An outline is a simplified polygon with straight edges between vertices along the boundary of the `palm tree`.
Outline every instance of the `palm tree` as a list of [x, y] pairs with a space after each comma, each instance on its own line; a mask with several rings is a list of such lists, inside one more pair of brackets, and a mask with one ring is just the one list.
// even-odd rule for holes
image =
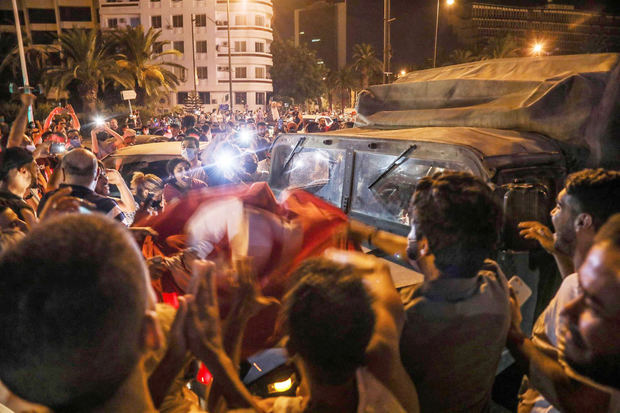
[[128, 87], [133, 85], [132, 78], [127, 72], [121, 71], [115, 60], [111, 49], [111, 45], [99, 31], [93, 29], [88, 31], [82, 30], [70, 30], [62, 33], [58, 39], [64, 62], [59, 66], [50, 67], [45, 74], [45, 83], [47, 87], [57, 87], [64, 90], [71, 82], [77, 82], [77, 90], [86, 112], [95, 113], [96, 105], [98, 98], [99, 89], [104, 90], [106, 83], [111, 82]]
[[459, 64], [473, 62], [481, 59], [480, 57], [474, 54], [471, 50], [465, 49], [456, 49], [451, 52], [449, 56], [449, 60], [450, 64]]
[[353, 68], [361, 73], [362, 89], [367, 89], [369, 85], [369, 78], [374, 74], [382, 72], [382, 63], [376, 56], [375, 51], [371, 45], [366, 43], [356, 44], [353, 49]]
[[336, 72], [335, 74], [336, 82], [335, 80], [336, 89], [339, 91], [341, 99], [341, 108], [344, 113], [346, 106], [347, 99], [350, 99], [350, 92], [355, 86], [355, 78], [354, 74], [350, 68], [346, 67]]
[[[41, 69], [45, 67], [50, 53], [59, 51], [57, 46], [51, 45], [33, 45], [28, 37], [24, 37], [24, 48], [26, 63], [31, 84], [37, 84], [42, 73]], [[2, 43], [0, 55], [5, 55], [0, 64], [0, 74], [7, 70], [10, 72], [13, 78], [19, 78], [21, 75], [21, 66], [19, 54], [19, 48], [15, 45], [16, 40], [14, 34], [1, 33], [0, 36], [0, 43]]]
[[329, 107], [329, 111], [332, 112], [333, 110], [333, 101], [334, 93], [338, 87], [337, 72], [330, 69], [328, 69], [324, 74], [323, 78]]
[[519, 40], [514, 36], [509, 34], [502, 37], [493, 37], [488, 41], [487, 45], [483, 50], [483, 56], [490, 58], [501, 58], [516, 57], [520, 56], [521, 49], [519, 46]]
[[175, 49], [163, 50], [163, 46], [170, 42], [159, 40], [162, 31], [150, 28], [145, 32], [141, 25], [134, 28], [130, 27], [113, 33], [114, 42], [119, 52], [116, 57], [118, 66], [135, 78], [135, 86], [142, 98], [146, 96], [157, 96], [162, 89], [168, 91], [176, 88], [180, 83], [180, 79], [171, 69], [178, 68], [182, 70], [186, 70], [184, 66], [176, 63], [163, 61], [166, 56], [178, 56], [183, 54]]

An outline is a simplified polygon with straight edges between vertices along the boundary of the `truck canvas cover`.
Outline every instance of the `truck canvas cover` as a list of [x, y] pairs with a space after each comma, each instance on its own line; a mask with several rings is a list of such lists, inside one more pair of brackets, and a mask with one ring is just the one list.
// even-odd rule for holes
[[359, 96], [357, 126], [384, 129], [443, 126], [461, 126], [535, 132], [553, 139], [571, 149], [586, 149], [587, 165], [618, 167], [620, 162], [620, 131], [618, 127], [620, 110], [620, 54], [594, 54], [521, 58], [495, 59], [409, 73], [392, 84], [372, 86]]

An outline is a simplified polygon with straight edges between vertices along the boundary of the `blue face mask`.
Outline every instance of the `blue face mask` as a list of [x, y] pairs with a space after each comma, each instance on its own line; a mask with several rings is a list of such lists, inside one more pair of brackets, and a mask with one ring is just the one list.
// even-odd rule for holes
[[185, 159], [189, 161], [193, 161], [196, 157], [196, 149], [192, 148], [183, 148], [181, 154], [181, 156]]
[[82, 147], [81, 146], [81, 141], [78, 139], [72, 139], [68, 142], [70, 142], [71, 147], [76, 148]]

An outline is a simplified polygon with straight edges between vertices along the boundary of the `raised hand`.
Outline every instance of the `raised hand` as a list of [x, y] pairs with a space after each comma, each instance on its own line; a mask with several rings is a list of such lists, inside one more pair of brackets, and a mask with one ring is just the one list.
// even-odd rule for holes
[[520, 229], [520, 236], [526, 239], [539, 241], [539, 243], [548, 253], [553, 254], [556, 252], [554, 245], [554, 239], [553, 234], [549, 228], [540, 222], [534, 221], [526, 221], [518, 224], [518, 228]]
[[215, 281], [215, 267], [213, 263], [202, 260], [196, 260], [192, 266], [193, 277], [188, 290], [193, 299], [188, 308], [188, 317], [185, 330], [188, 340], [188, 347], [197, 357], [208, 365], [211, 360], [215, 361], [220, 353], [224, 352], [223, 348], [216, 286]]
[[238, 286], [237, 289], [237, 301], [240, 303], [238, 309], [240, 318], [250, 318], [262, 310], [272, 305], [280, 305], [280, 302], [274, 297], [265, 297], [262, 292], [253, 267], [251, 258], [247, 257], [242, 257], [234, 260], [233, 264], [237, 277]]
[[124, 181], [119, 171], [115, 169], [106, 169], [105, 171], [107, 176], [109, 184], [117, 185]]

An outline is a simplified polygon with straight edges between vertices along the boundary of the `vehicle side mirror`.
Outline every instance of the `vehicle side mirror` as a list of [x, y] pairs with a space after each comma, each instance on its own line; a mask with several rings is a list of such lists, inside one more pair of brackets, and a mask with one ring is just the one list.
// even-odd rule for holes
[[546, 186], [541, 184], [523, 183], [512, 183], [503, 185], [497, 188], [496, 193], [500, 200], [503, 212], [500, 244], [502, 249], [518, 251], [524, 251], [539, 248], [538, 242], [534, 240], [526, 240], [519, 235], [518, 223], [525, 221], [538, 221], [547, 225], [549, 218], [549, 211], [551, 203], [550, 192]]

